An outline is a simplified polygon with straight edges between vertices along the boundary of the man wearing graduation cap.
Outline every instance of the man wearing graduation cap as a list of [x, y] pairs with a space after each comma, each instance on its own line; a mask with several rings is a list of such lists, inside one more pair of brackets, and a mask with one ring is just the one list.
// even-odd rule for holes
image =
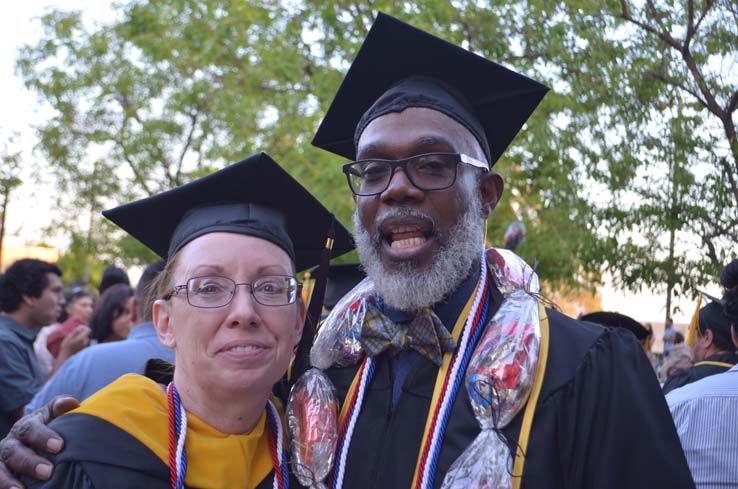
[[[698, 489], [738, 487], [738, 431], [736, 427], [736, 414], [738, 410], [738, 366], [734, 366], [720, 373], [707, 375], [667, 394], [666, 399], [673, 417], [693, 478]], [[703, 310], [706, 317], [718, 315], [716, 309], [720, 308], [720, 321], [729, 323], [727, 330], [733, 346], [738, 349], [738, 260], [734, 260], [723, 269], [720, 277], [724, 290], [722, 299], [714, 300], [700, 311], [699, 322], [703, 324]]]
[[[470, 446], [481, 430], [463, 385], [465, 369], [455, 367], [467, 361], [484, 326], [511, 302], [487, 275], [483, 255], [485, 223], [503, 192], [502, 178], [490, 171], [548, 89], [534, 81], [380, 13], [312, 143], [356, 162], [343, 167], [356, 200], [355, 237], [363, 268], [379, 294], [359, 336], [365, 356], [356, 363], [326, 369], [342, 403], [339, 447], [330, 486], [357, 489], [425, 487], [440, 488], [453, 462]], [[510, 459], [499, 471], [512, 473], [513, 488], [694, 488], [662, 393], [636, 340], [630, 333], [577, 322], [551, 309], [540, 309], [532, 337], [538, 355], [518, 348], [504, 378], [521, 389], [496, 386], [522, 404], [517, 415], [496, 430], [507, 445], [504, 456]], [[517, 356], [533, 365], [524, 386], [519, 382]], [[520, 265], [511, 255], [494, 252], [485, 256], [503, 265]], [[490, 453], [481, 453], [480, 463], [485, 466]]]
[[664, 384], [663, 389], [665, 394], [688, 384], [709, 376], [725, 372], [738, 364], [737, 346], [732, 342], [731, 333], [732, 319], [726, 315], [723, 305], [723, 301], [702, 293], [711, 302], [699, 310], [699, 319], [689, 333], [687, 342], [693, 353], [694, 365], [690, 368], [678, 371], [669, 376]]
[[[312, 144], [354, 161], [343, 166], [356, 203], [354, 235], [361, 262], [380, 297], [362, 327], [361, 338], [366, 357], [359, 363], [326, 369], [344, 406], [333, 485], [348, 488], [440, 488], [448, 471], [481, 430], [463, 388], [450, 397], [447, 388], [463, 380], [464, 372], [448, 373], [461, 349], [473, 349], [463, 334], [457, 338], [456, 329], [476, 321], [473, 311], [484, 302], [488, 319], [507, 306], [505, 295], [493, 284], [475, 298], [484, 280], [482, 253], [487, 220], [503, 192], [503, 181], [491, 169], [548, 90], [538, 83], [381, 13], [353, 62]], [[693, 486], [664, 398], [641, 347], [631, 333], [578, 322], [548, 308], [540, 316], [541, 331], [548, 330], [548, 340], [543, 336], [530, 392], [514, 393], [533, 400], [499, 431], [509, 446], [509, 462], [501, 469], [512, 471], [513, 488], [689, 488]], [[438, 338], [433, 349], [423, 345], [407, 348], [416, 338], [428, 336], [429, 321]], [[482, 451], [480, 464], [493, 455]]]

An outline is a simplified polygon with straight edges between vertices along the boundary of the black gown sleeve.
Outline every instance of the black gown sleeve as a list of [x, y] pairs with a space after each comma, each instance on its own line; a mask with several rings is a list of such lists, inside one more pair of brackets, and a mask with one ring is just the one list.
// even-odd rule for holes
[[665, 395], [674, 390], [694, 381], [692, 378], [691, 373], [689, 369], [679, 370], [668, 377], [663, 386], [663, 394]]
[[49, 457], [54, 466], [51, 479], [47, 481], [36, 481], [29, 478], [21, 479], [28, 488], [58, 489], [65, 488], [131, 489], [135, 488], [166, 489], [170, 486], [168, 468], [160, 459], [137, 439], [119, 428], [99, 418], [83, 414], [71, 413], [54, 420], [50, 425], [65, 441], [64, 449], [60, 453]]
[[70, 488], [91, 489], [95, 487], [89, 477], [81, 463], [70, 462], [66, 462], [55, 465], [51, 478], [47, 481], [40, 481], [28, 478], [23, 478], [23, 482], [26, 488], [31, 489], [55, 489]]
[[667, 405], [651, 366], [634, 336], [628, 331], [608, 329], [600, 336], [587, 353], [576, 375], [551, 400], [558, 404], [557, 409], [562, 474], [569, 488], [628, 489], [652, 489], [656, 488], [691, 489], [695, 488]]

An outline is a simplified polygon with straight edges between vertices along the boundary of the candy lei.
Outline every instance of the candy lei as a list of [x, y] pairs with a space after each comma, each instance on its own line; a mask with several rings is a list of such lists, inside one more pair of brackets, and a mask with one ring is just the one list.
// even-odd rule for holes
[[[489, 305], [489, 282], [486, 259], [482, 258], [481, 263], [480, 283], [470, 312], [467, 317], [458, 349], [449, 362], [445, 359], [439, 372], [439, 379], [445, 370], [439, 394], [435, 391], [429, 413], [429, 421], [426, 427], [414, 479], [413, 488], [429, 488], [433, 486], [437, 462], [448, 419], [460, 386], [463, 382], [467, 365], [486, 322]], [[336, 465], [334, 469], [332, 488], [339, 489], [343, 487], [343, 481], [348, 453], [356, 422], [360, 413], [364, 394], [373, 377], [376, 361], [371, 357], [365, 357], [360, 368], [357, 385], [352, 385], [346, 400], [349, 404], [339, 432], [338, 453]], [[435, 390], [439, 390], [438, 383]]]
[[[181, 403], [178, 392], [173, 382], [166, 387], [167, 394], [169, 418], [169, 465], [171, 485], [172, 489], [183, 489], [187, 468], [187, 456], [185, 446], [185, 442], [187, 430], [187, 413]], [[284, 434], [279, 412], [271, 401], [267, 402], [267, 423], [269, 431], [269, 443], [274, 469], [274, 489], [288, 489], [288, 471], [283, 441]]]

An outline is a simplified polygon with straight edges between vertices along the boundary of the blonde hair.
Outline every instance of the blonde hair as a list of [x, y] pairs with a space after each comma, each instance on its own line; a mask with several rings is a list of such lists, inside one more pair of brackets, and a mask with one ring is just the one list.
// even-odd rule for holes
[[171, 292], [174, 287], [174, 272], [179, 262], [180, 250], [171, 257], [171, 259], [168, 259], [163, 269], [152, 282], [150, 288], [151, 293], [155, 295], [154, 299], [161, 299]]
[[674, 372], [668, 372], [682, 361], [687, 360], [691, 363], [693, 360], [692, 352], [684, 343], [674, 345], [665, 359], [659, 374], [659, 379], [661, 382], [665, 382], [669, 375]]

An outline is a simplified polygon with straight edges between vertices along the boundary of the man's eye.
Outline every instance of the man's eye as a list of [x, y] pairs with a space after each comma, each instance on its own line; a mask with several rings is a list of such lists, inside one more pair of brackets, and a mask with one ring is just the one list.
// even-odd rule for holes
[[380, 179], [386, 176], [389, 168], [385, 165], [379, 164], [369, 164], [363, 168], [362, 175], [363, 178], [370, 180]]
[[451, 168], [449, 162], [438, 159], [429, 159], [418, 162], [415, 166], [416, 170], [423, 173], [433, 174], [442, 173], [447, 171]]

